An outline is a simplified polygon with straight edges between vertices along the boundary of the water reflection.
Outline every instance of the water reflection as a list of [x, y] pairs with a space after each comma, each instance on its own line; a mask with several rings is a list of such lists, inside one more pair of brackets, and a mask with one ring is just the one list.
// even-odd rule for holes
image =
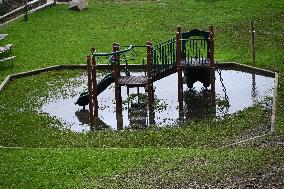
[[[243, 109], [249, 107], [266, 100], [270, 100], [273, 95], [274, 78], [264, 76], [257, 73], [253, 73], [231, 70], [222, 70], [222, 75], [224, 84], [229, 100], [229, 107], [225, 100], [224, 90], [218, 74], [216, 74], [216, 108], [211, 108], [210, 90], [205, 90], [202, 84], [198, 82], [194, 84], [193, 89], [188, 89], [184, 84], [184, 111], [180, 112], [178, 108], [178, 97], [177, 74], [173, 74], [154, 83], [155, 95], [155, 108], [154, 112], [148, 112], [147, 105], [147, 94], [144, 88], [129, 88], [123, 87], [121, 92], [122, 100], [121, 113], [117, 113], [116, 109], [114, 93], [114, 86], [110, 85], [107, 89], [100, 94], [98, 99], [99, 105], [99, 117], [95, 127], [90, 128], [88, 124], [88, 110], [81, 110], [79, 106], [74, 105], [74, 104], [83, 88], [87, 85], [85, 75], [79, 77], [80, 80], [84, 79], [85, 83], [79, 86], [74, 86], [75, 90], [79, 94], [76, 96], [72, 95], [62, 98], [58, 95], [53, 99], [49, 99], [47, 103], [42, 107], [42, 111], [58, 118], [64, 123], [71, 125], [69, 129], [79, 132], [91, 130], [108, 129], [143, 129], [151, 125], [163, 126], [170, 125], [174, 125], [178, 124], [180, 120], [186, 119], [201, 118], [214, 115], [221, 117], [227, 114], [231, 114]], [[144, 72], [132, 72], [131, 75], [140, 75]], [[57, 89], [58, 93], [65, 90], [63, 85], [63, 88]]]
[[[75, 112], [75, 114], [77, 118], [82, 125], [88, 125], [89, 123], [89, 111], [85, 109], [81, 109], [83, 110], [79, 110]], [[95, 123], [93, 127], [90, 127], [90, 130], [99, 130], [108, 129], [111, 127], [108, 125], [99, 118], [96, 118], [95, 121]]]
[[75, 112], [75, 114], [81, 124], [88, 124], [89, 122], [89, 111], [85, 109], [81, 109], [83, 110], [79, 110]]
[[206, 89], [202, 89], [201, 91], [191, 90], [193, 89], [188, 89], [188, 90], [184, 92], [184, 96], [185, 108], [184, 110], [185, 114], [185, 119], [191, 119], [196, 118], [198, 119], [211, 116], [214, 114], [215, 114], [211, 105], [211, 91]]
[[128, 110], [129, 128], [134, 129], [141, 129], [146, 128], [148, 124], [147, 123], [148, 114], [147, 113], [147, 103], [139, 102], [135, 103], [131, 103]]

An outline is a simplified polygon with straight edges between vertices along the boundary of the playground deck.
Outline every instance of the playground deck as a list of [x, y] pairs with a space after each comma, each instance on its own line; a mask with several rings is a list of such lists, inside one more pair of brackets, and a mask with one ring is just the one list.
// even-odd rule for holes
[[138, 87], [143, 87], [147, 85], [147, 81], [148, 81], [146, 76], [121, 76], [118, 81], [118, 84], [121, 86]]
[[192, 68], [190, 67], [199, 68], [209, 68], [210, 63], [209, 65], [210, 60], [207, 58], [189, 58], [187, 59], [182, 59], [181, 61], [182, 67], [186, 69], [187, 68]]

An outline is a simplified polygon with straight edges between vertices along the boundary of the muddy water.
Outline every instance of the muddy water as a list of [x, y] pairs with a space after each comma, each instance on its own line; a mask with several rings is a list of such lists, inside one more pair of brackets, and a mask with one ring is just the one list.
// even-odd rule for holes
[[[91, 130], [108, 129], [137, 129], [146, 128], [150, 123], [160, 126], [177, 125], [181, 119], [202, 118], [206, 116], [213, 116], [223, 117], [224, 115], [231, 114], [260, 103], [269, 108], [272, 102], [274, 82], [274, 78], [267, 77], [255, 74], [232, 70], [222, 70], [223, 86], [220, 80], [220, 76], [216, 71], [216, 96], [217, 106], [212, 110], [210, 100], [210, 91], [204, 89], [201, 83], [195, 83], [193, 89], [188, 89], [184, 83], [184, 110], [181, 118], [180, 117], [177, 98], [177, 74], [173, 74], [154, 83], [155, 95], [155, 109], [154, 114], [148, 115], [147, 108], [147, 100], [144, 88], [130, 88], [128, 93], [127, 87], [122, 87], [122, 97], [123, 103], [122, 110], [122, 117], [116, 115], [114, 93], [114, 84], [110, 85], [107, 89], [100, 94], [98, 99], [99, 103], [99, 118], [95, 127], [90, 128], [88, 124], [88, 111], [83, 109], [74, 103], [77, 99], [80, 93], [86, 88], [87, 80], [85, 74], [77, 78], [73, 78], [73, 80], [82, 80], [82, 85], [76, 85], [72, 90], [63, 88], [57, 91], [65, 90], [65, 96], [55, 95], [57, 98], [51, 98], [42, 106], [42, 111], [56, 117], [65, 125], [67, 129], [78, 132], [83, 132]], [[132, 72], [132, 75], [143, 75], [143, 72]], [[68, 95], [68, 91], [73, 91], [73, 95]], [[228, 103], [226, 103], [225, 93], [228, 97]], [[101, 74], [98, 80], [100, 80], [104, 74]], [[74, 92], [78, 94], [74, 96]]]

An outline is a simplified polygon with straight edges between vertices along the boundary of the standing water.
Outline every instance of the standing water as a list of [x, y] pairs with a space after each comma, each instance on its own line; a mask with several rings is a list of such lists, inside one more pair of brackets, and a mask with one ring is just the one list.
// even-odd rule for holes
[[[66, 90], [64, 97], [59, 95], [54, 98], [49, 99], [42, 107], [42, 112], [47, 112], [50, 116], [54, 116], [66, 125], [67, 129], [78, 132], [83, 132], [95, 129], [137, 129], [146, 128], [151, 122], [158, 126], [171, 126], [178, 125], [180, 118], [178, 106], [178, 89], [177, 74], [173, 74], [154, 83], [155, 96], [154, 115], [150, 121], [147, 109], [147, 94], [144, 88], [130, 88], [122, 87], [121, 94], [123, 103], [122, 108], [122, 117], [116, 117], [114, 88], [114, 84], [112, 84], [98, 96], [99, 110], [99, 118], [94, 129], [88, 125], [88, 111], [79, 106], [74, 104], [78, 98], [81, 92], [85, 91], [87, 84], [86, 74], [82, 74], [82, 76], [71, 79], [85, 81], [83, 85], [79, 86], [74, 86], [72, 90], [79, 94], [76, 96], [69, 94], [68, 90], [64, 88], [58, 91]], [[202, 118], [208, 116], [212, 116], [212, 112], [215, 116], [220, 117], [237, 112], [244, 109], [261, 103], [270, 106], [272, 102], [274, 83], [274, 78], [264, 76], [240, 71], [230, 70], [222, 70], [223, 86], [220, 80], [218, 73], [216, 71], [216, 98], [217, 104], [215, 111], [208, 111], [211, 109], [210, 95], [210, 91], [204, 89], [202, 84], [198, 82], [194, 84], [193, 89], [188, 89], [184, 83], [184, 115], [183, 119]], [[131, 75], [144, 75], [144, 72], [132, 72]], [[97, 80], [100, 81], [106, 73], [101, 73]], [[226, 94], [228, 98], [228, 104], [226, 101]]]

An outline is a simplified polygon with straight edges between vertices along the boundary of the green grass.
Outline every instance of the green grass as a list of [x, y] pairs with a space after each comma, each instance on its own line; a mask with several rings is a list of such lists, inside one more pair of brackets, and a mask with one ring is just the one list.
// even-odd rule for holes
[[[141, 186], [153, 186], [161, 180], [168, 184], [182, 182], [187, 179], [197, 180], [202, 184], [218, 182], [218, 178], [239, 176], [250, 177], [249, 173], [257, 174], [256, 168], [262, 170], [269, 169], [275, 162], [283, 166], [283, 153], [269, 149], [237, 149], [217, 150], [211, 149], [233, 142], [245, 130], [267, 122], [268, 113], [257, 106], [223, 120], [206, 120], [186, 123], [181, 129], [155, 129], [136, 132], [125, 131], [121, 132], [106, 131], [83, 134], [61, 131], [51, 125], [61, 125], [57, 120], [44, 114], [38, 114], [36, 110], [40, 105], [34, 96], [40, 96], [45, 99], [50, 85], [43, 84], [46, 78], [54, 78], [54, 85], [63, 85], [62, 77], [72, 77], [76, 72], [63, 72], [53, 75], [49, 73], [37, 78], [33, 77], [14, 81], [0, 97], [0, 146], [43, 147], [54, 147], [63, 149], [0, 149], [0, 188], [15, 188], [88, 187], [115, 188], [121, 186], [128, 186], [124, 179], [130, 177], [129, 184]], [[284, 3], [274, 0], [244, 1], [174, 0], [148, 1], [89, 1], [89, 8], [82, 12], [68, 11], [66, 4], [48, 8], [30, 15], [28, 22], [18, 20], [0, 29], [0, 33], [8, 33], [9, 37], [0, 43], [14, 43], [13, 53], [16, 57], [15, 66], [0, 65], [0, 82], [8, 75], [59, 64], [83, 64], [92, 47], [96, 47], [99, 52], [111, 50], [111, 46], [114, 41], [124, 45], [134, 44], [142, 45], [151, 40], [155, 44], [175, 36], [175, 26], [182, 25], [183, 31], [195, 28], [206, 30], [209, 24], [215, 26], [216, 60], [221, 61], [234, 61], [251, 65], [249, 24], [251, 19], [256, 20], [257, 52], [257, 61], [255, 66], [276, 71], [280, 73], [276, 120], [276, 135], [283, 138], [284, 134], [284, 64], [284, 45], [283, 41], [284, 29]], [[140, 183], [138, 174], [152, 172], [153, 178], [147, 182], [147, 176], [142, 177]], [[186, 149], [160, 149], [155, 147], [186, 147]], [[127, 147], [130, 149], [107, 149], [94, 147]], [[79, 149], [66, 149], [66, 147], [90, 147]], [[173, 172], [179, 173], [170, 178], [166, 175]], [[30, 82], [34, 85], [23, 85]], [[139, 147], [154, 147], [143, 149]], [[196, 161], [201, 163], [191, 164]]]
[[15, 188], [51, 188], [55, 187], [64, 188], [73, 188], [91, 186], [95, 184], [94, 179], [98, 176], [108, 176], [117, 171], [130, 169], [138, 166], [144, 164], [144, 161], [149, 162], [153, 155], [157, 157], [162, 156], [152, 149], [70, 149], [2, 149], [0, 152], [1, 169], [0, 174], [0, 187], [4, 188], [9, 186]]
[[[85, 63], [86, 55], [90, 53], [90, 48], [95, 47], [100, 51], [110, 51], [112, 42], [116, 41], [123, 45], [134, 44], [141, 45], [145, 44], [149, 40], [157, 43], [175, 36], [175, 26], [180, 25], [186, 30], [193, 28], [207, 29], [208, 25], [214, 25], [216, 29], [216, 59], [242, 62], [243, 63], [250, 62], [249, 25], [249, 21], [253, 19], [257, 20], [257, 55], [258, 62], [267, 66], [271, 64], [271, 58], [274, 57], [276, 62], [283, 59], [283, 43], [277, 43], [277, 41], [282, 39], [283, 33], [283, 4], [279, 1], [260, 1], [256, 2], [244, 1], [178, 1], [169, 1], [162, 1], [165, 5], [151, 1], [131, 1], [128, 3], [108, 3], [90, 2], [88, 10], [81, 12], [75, 12], [69, 11], [65, 5], [61, 5], [43, 10], [32, 15], [27, 23], [21, 20], [8, 25], [0, 31], [9, 34], [7, 41], [12, 42], [15, 46], [14, 52], [17, 57], [16, 64], [13, 68], [9, 67], [1, 68], [1, 73], [2, 79], [7, 74], [29, 70], [36, 68], [60, 64], [74, 64]], [[270, 32], [274, 33], [271, 35], [267, 34]]]
[[[259, 167], [266, 167], [275, 162], [269, 161], [273, 156], [277, 163], [284, 163], [281, 159], [283, 152], [277, 152], [258, 150], [244, 150], [240, 149], [228, 150], [190, 149], [156, 149], [152, 148], [136, 149], [90, 149], [1, 149], [0, 154], [1, 169], [0, 172], [0, 188], [7, 188], [91, 188], [141, 188], [147, 185], [154, 186], [167, 185], [173, 181], [181, 182], [185, 179], [189, 177], [196, 180], [201, 183], [212, 183], [221, 179], [226, 179], [232, 176], [241, 174], [245, 171], [250, 172], [263, 171]], [[173, 172], [177, 167], [179, 171]], [[199, 179], [196, 175], [202, 176]], [[112, 175], [118, 175], [113, 178]], [[128, 176], [121, 175], [123, 173]]]

